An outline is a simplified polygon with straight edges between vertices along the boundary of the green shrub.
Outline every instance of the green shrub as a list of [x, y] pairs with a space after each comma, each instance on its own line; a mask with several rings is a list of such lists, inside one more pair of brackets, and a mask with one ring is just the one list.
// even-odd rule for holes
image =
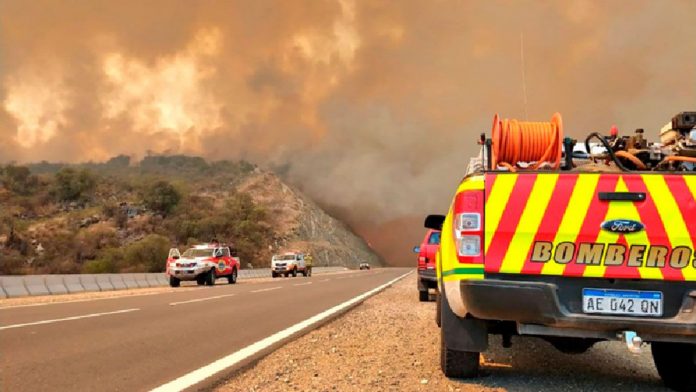
[[124, 252], [124, 264], [137, 270], [148, 272], [159, 272], [164, 271], [166, 259], [172, 243], [166, 237], [155, 234], [151, 234], [140, 240], [127, 246]]
[[98, 257], [94, 260], [89, 261], [84, 265], [83, 270], [84, 273], [103, 273], [120, 272], [124, 262], [124, 256], [123, 251], [119, 248], [114, 247], [112, 248], [105, 248], [100, 251]]
[[97, 257], [98, 252], [102, 249], [110, 248], [118, 245], [119, 241], [116, 231], [109, 226], [103, 223], [99, 223], [87, 229], [82, 230], [77, 233], [75, 238], [77, 255], [79, 255], [78, 259], [93, 259]]
[[25, 196], [29, 195], [35, 192], [39, 184], [38, 179], [35, 175], [32, 175], [28, 167], [22, 166], [7, 165], [2, 171], [2, 175], [1, 179], [3, 186], [14, 193]]
[[55, 174], [55, 182], [53, 191], [56, 197], [60, 201], [78, 201], [87, 199], [95, 188], [97, 182], [95, 176], [85, 169], [78, 170], [68, 167], [62, 169]]
[[97, 259], [86, 262], [83, 266], [82, 273], [93, 274], [109, 273], [113, 273], [117, 272], [117, 266], [112, 260], [106, 259]]
[[144, 203], [149, 209], [165, 216], [171, 213], [174, 208], [178, 205], [181, 199], [181, 195], [177, 189], [167, 181], [158, 181], [147, 189], [144, 195]]

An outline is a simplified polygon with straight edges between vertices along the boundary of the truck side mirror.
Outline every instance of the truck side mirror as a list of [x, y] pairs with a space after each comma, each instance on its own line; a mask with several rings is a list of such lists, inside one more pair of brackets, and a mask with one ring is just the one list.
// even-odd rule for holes
[[420, 253], [420, 246], [415, 246], [413, 249], [413, 253]]
[[425, 219], [424, 223], [424, 227], [430, 229], [441, 231], [443, 223], [444, 223], [445, 217], [444, 215], [428, 215]]

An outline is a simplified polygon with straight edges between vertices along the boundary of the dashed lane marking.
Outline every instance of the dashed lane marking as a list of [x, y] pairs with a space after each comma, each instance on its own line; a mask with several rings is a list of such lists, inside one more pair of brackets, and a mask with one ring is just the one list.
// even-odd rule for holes
[[228, 297], [234, 296], [236, 294], [228, 294], [224, 295], [221, 295], [202, 298], [195, 299], [184, 301], [177, 302], [173, 302], [168, 305], [173, 306], [184, 304], [192, 303], [210, 300]]
[[277, 287], [268, 288], [256, 290], [251, 291], [251, 293], [256, 293], [270, 291], [282, 288], [282, 287], [279, 286]]
[[45, 320], [27, 323], [9, 325], [5, 326], [0, 326], [0, 330], [12, 329], [30, 326], [39, 325], [49, 324], [59, 322], [76, 320], [90, 318], [98, 317], [108, 315], [120, 314], [132, 312], [140, 310], [139, 308], [134, 308], [130, 309], [127, 309], [109, 312], [95, 313], [77, 316], [75, 316], [57, 319]]

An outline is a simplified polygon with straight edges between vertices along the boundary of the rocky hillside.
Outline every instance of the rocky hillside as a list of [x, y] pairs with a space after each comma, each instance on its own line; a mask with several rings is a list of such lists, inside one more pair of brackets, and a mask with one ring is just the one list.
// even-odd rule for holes
[[330, 216], [309, 198], [296, 189], [284, 183], [274, 174], [257, 170], [238, 187], [239, 192], [249, 194], [257, 205], [262, 206], [269, 214], [269, 220], [275, 235], [274, 248], [281, 251], [298, 249], [313, 253], [316, 265], [342, 265], [356, 269], [361, 262], [367, 262], [373, 265], [382, 265], [382, 261], [368, 246], [363, 239], [357, 236], [343, 223]]
[[26, 166], [5, 165], [0, 167], [0, 274], [162, 271], [168, 248], [175, 246], [183, 249], [190, 245], [216, 239], [234, 244], [239, 250], [243, 266], [265, 267], [269, 265], [272, 254], [290, 250], [312, 252], [316, 265], [342, 265], [355, 268], [361, 261], [380, 266], [381, 262], [362, 239], [353, 234], [347, 226], [331, 217], [298, 190], [285, 184], [275, 175], [246, 162], [207, 162], [201, 158], [181, 156], [150, 156], [135, 164], [126, 157], [118, 157], [101, 164], [66, 165], [43, 163]]

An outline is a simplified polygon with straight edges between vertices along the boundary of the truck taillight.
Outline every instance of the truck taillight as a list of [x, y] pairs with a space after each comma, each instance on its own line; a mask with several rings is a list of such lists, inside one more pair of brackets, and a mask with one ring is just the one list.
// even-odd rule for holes
[[482, 251], [483, 235], [482, 219], [483, 205], [483, 192], [478, 190], [462, 191], [456, 196], [454, 206], [453, 225], [453, 233], [455, 240], [459, 262], [462, 263], [483, 263], [483, 255]]

